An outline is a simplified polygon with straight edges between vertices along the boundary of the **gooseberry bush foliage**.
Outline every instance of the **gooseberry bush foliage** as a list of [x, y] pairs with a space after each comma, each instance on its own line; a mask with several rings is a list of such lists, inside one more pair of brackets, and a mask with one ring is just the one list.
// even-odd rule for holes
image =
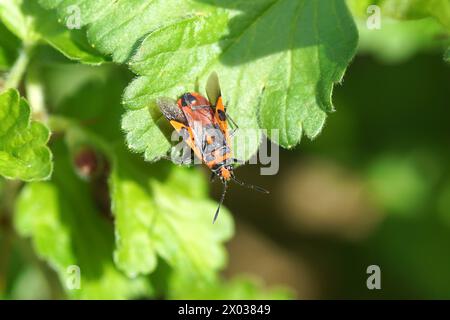
[[[0, 68], [2, 75], [0, 102], [0, 137], [1, 213], [11, 220], [13, 232], [31, 241], [34, 253], [56, 272], [65, 298], [287, 298], [292, 296], [283, 289], [264, 289], [251, 279], [239, 278], [225, 281], [218, 273], [226, 266], [227, 257], [224, 243], [232, 237], [234, 228], [232, 216], [225, 208], [216, 226], [210, 223], [217, 203], [208, 197], [207, 178], [197, 169], [176, 166], [160, 160], [172, 146], [161, 128], [165, 121], [158, 112], [155, 101], [160, 96], [176, 97], [185, 92], [194, 90], [197, 83], [204, 84], [211, 71], [219, 73], [223, 92], [230, 113], [243, 129], [279, 129], [279, 146], [290, 149], [298, 145], [303, 136], [313, 139], [321, 132], [328, 113], [334, 111], [332, 100], [333, 85], [340, 82], [357, 49], [358, 32], [348, 5], [356, 16], [364, 16], [366, 7], [373, 1], [394, 18], [411, 19], [432, 16], [448, 31], [448, 2], [431, 0], [428, 5], [415, 1], [403, 1], [402, 12], [393, 1], [291, 0], [136, 0], [131, 1], [89, 0], [0, 0]], [[79, 288], [73, 289], [67, 283], [71, 275], [66, 272], [70, 266], [78, 266], [81, 278]], [[248, 159], [258, 149], [258, 143], [248, 145], [244, 159]], [[9, 236], [0, 230], [1, 241]]]

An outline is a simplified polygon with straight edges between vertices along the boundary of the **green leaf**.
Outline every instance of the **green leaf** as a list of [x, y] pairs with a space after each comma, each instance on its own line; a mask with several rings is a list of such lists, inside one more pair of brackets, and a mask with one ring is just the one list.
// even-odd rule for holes
[[188, 15], [193, 12], [195, 2], [191, 0], [165, 0], [121, 1], [99, 0], [95, 1], [75, 0], [39, 0], [38, 2], [44, 7], [48, 9], [53, 8], [57, 9], [58, 14], [61, 20], [65, 22], [71, 17], [71, 8], [75, 8], [79, 9], [81, 26], [88, 26], [88, 39], [99, 51], [112, 55], [114, 61], [122, 63], [126, 62], [132, 55], [139, 43], [147, 34], [164, 25], [180, 17]]
[[115, 254], [115, 263], [130, 276], [154, 272], [157, 265], [157, 257], [163, 258], [175, 271], [187, 273], [197, 279], [210, 277], [224, 265], [226, 259], [225, 250], [222, 243], [231, 237], [233, 230], [232, 219], [224, 207], [216, 223], [212, 224], [213, 215], [217, 207], [217, 202], [209, 200], [204, 175], [194, 169], [176, 167], [166, 162], [146, 166], [141, 159], [133, 157], [124, 150], [117, 150], [115, 154], [114, 168], [110, 180], [111, 195], [116, 223], [116, 232], [117, 248]]
[[230, 280], [226, 280], [217, 279], [211, 282], [201, 283], [193, 281], [189, 277], [175, 276], [170, 281], [170, 287], [168, 293], [170, 299], [219, 300], [285, 300], [294, 298], [294, 294], [289, 290], [283, 287], [265, 288], [260, 281], [252, 277], [244, 276], [236, 277]]
[[155, 105], [155, 99], [161, 96], [177, 97], [184, 92], [194, 90], [197, 79], [202, 90], [208, 76], [213, 70], [218, 72], [228, 110], [240, 127], [236, 140], [250, 137], [251, 141], [244, 151], [238, 153], [238, 157], [247, 158], [257, 150], [260, 135], [259, 128], [280, 130], [280, 145], [290, 148], [298, 144], [303, 133], [312, 138], [318, 135], [324, 124], [326, 113], [333, 110], [331, 99], [333, 85], [341, 80], [345, 69], [355, 52], [357, 40], [357, 31], [343, 1], [291, 0], [260, 0], [256, 1], [222, 0], [182, 1], [178, 0], [126, 2], [67, 0], [40, 0], [47, 8], [56, 8], [62, 18], [67, 18], [66, 9], [72, 5], [78, 5], [83, 14], [82, 21], [88, 28], [88, 38], [101, 52], [111, 54], [116, 62], [129, 62], [133, 71], [140, 76], [126, 90], [124, 102], [128, 110], [123, 123], [129, 145], [135, 151], [144, 152], [147, 160], [155, 160], [168, 151], [170, 144], [161, 132], [158, 122], [163, 121]]
[[120, 68], [113, 64], [106, 64], [94, 67], [81, 64], [72, 64], [47, 64], [38, 70], [45, 84], [45, 94], [48, 104], [54, 108], [54, 112], [67, 118], [72, 119], [78, 123], [85, 124], [88, 128], [96, 133], [109, 143], [117, 141], [123, 141], [123, 135], [120, 129], [120, 121], [123, 110], [121, 103], [122, 92], [128, 82], [132, 78], [132, 74], [123, 68]]
[[[57, 67], [45, 66], [40, 72], [50, 85], [46, 92], [49, 100], [58, 112], [72, 121], [65, 138], [71, 146], [87, 146], [111, 159], [110, 194], [113, 205], [112, 211], [115, 216], [116, 240], [115, 261], [117, 266], [129, 276], [152, 273], [157, 265], [157, 260], [163, 259], [175, 270], [187, 270], [198, 282], [202, 278], [206, 278], [223, 266], [225, 258], [225, 251], [222, 243], [231, 236], [232, 230], [231, 218], [226, 209], [222, 211], [216, 224], [212, 225], [212, 219], [218, 203], [208, 200], [206, 177], [197, 170], [172, 166], [169, 162], [153, 164], [144, 163], [142, 157], [129, 153], [123, 144], [119, 129], [121, 107], [120, 102], [120, 93], [129, 78], [127, 72], [111, 65], [93, 68], [81, 65], [67, 65]], [[60, 91], [54, 85], [60, 83], [67, 83], [63, 80], [70, 77], [71, 81]], [[87, 124], [75, 128], [76, 122]], [[80, 110], [79, 105], [87, 106], [86, 110]]]
[[79, 266], [81, 278], [80, 289], [71, 290], [65, 287], [68, 295], [73, 298], [92, 299], [119, 299], [149, 295], [150, 289], [148, 281], [140, 277], [129, 279], [115, 268], [113, 261], [114, 236], [113, 225], [100, 214], [89, 192], [89, 185], [78, 178], [73, 170], [68, 151], [61, 142], [55, 143], [55, 172], [51, 182], [40, 182], [26, 185], [21, 193], [17, 203], [14, 222], [17, 230], [23, 236], [31, 237], [36, 251], [40, 257], [44, 259], [58, 272], [61, 282], [64, 286], [71, 280], [70, 266]]
[[29, 181], [46, 179], [51, 175], [52, 169], [52, 155], [46, 144], [49, 138], [49, 130], [42, 124], [36, 121], [30, 120], [30, 109], [28, 104], [25, 100], [20, 98], [19, 94], [15, 89], [11, 89], [0, 94], [0, 175], [12, 179], [18, 179]]
[[346, 0], [350, 8], [358, 15], [365, 15], [367, 8], [371, 5], [377, 5], [381, 10], [382, 15], [385, 15], [397, 19], [420, 19], [428, 17], [434, 17], [443, 25], [450, 28], [450, 2], [447, 0], [429, 0], [425, 1], [421, 0], [404, 0], [400, 1], [396, 0]]
[[[421, 44], [428, 46], [431, 42], [438, 43], [437, 39], [442, 39], [446, 46], [450, 46], [449, 36], [450, 38], [450, 1], [446, 0], [405, 0], [401, 1], [395, 0], [346, 0], [354, 15], [361, 17], [368, 17], [367, 8], [371, 5], [377, 5], [380, 9], [382, 21], [382, 34], [389, 38], [389, 34], [385, 27], [395, 32], [401, 43], [396, 45], [399, 49], [400, 53], [405, 52], [412, 51]], [[391, 18], [399, 20], [415, 20], [427, 18], [433, 19], [443, 28], [439, 29], [434, 25], [424, 21], [415, 23], [409, 23], [402, 25], [398, 25], [398, 30], [390, 26], [391, 22], [386, 18]], [[367, 36], [367, 29], [360, 28]], [[418, 26], [422, 24], [422, 29]], [[378, 39], [382, 36], [378, 34]]]
[[450, 64], [450, 48], [448, 48], [444, 56], [445, 61], [449, 62]]
[[442, 37], [443, 33], [442, 26], [433, 19], [429, 18], [426, 19], [402, 21], [384, 18], [381, 30], [368, 30], [364, 21], [360, 21], [358, 24], [360, 32], [359, 53], [372, 53], [386, 63], [398, 63], [406, 60], [419, 52], [424, 52], [440, 50], [446, 45], [445, 37]]
[[89, 64], [99, 64], [105, 61], [105, 58], [88, 44], [84, 30], [70, 30], [66, 27], [58, 23], [56, 14], [45, 10], [38, 5], [37, 1], [14, 0], [0, 0], [0, 18], [10, 30], [12, 32], [26, 43], [33, 43], [42, 39], [70, 59]]

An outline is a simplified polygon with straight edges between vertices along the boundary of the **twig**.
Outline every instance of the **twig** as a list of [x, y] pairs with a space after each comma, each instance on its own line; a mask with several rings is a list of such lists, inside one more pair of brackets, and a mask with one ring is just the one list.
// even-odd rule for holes
[[29, 62], [29, 54], [30, 50], [27, 46], [21, 50], [21, 51], [18, 57], [13, 66], [8, 74], [8, 75], [4, 84], [4, 89], [11, 88], [18, 88], [22, 79], [24, 75]]

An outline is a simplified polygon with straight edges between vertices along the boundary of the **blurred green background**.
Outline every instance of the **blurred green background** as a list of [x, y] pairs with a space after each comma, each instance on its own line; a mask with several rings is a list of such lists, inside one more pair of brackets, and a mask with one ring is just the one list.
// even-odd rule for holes
[[[450, 244], [450, 174], [449, 167], [450, 127], [448, 123], [450, 116], [450, 68], [441, 61], [440, 54], [421, 53], [408, 60], [394, 64], [387, 64], [368, 55], [359, 55], [349, 68], [343, 85], [335, 91], [335, 105], [338, 111], [331, 115], [323, 132], [315, 141], [305, 141], [295, 152], [282, 151], [279, 175], [258, 177], [258, 168], [243, 168], [237, 172], [245, 181], [256, 181], [273, 191], [269, 199], [234, 188], [230, 192], [227, 204], [237, 217], [238, 234], [231, 242], [231, 262], [230, 273], [246, 270], [260, 274], [271, 283], [286, 283], [295, 288], [301, 298], [450, 298], [450, 258], [448, 251]], [[382, 290], [369, 291], [366, 286], [366, 268], [373, 264], [381, 266]]]
[[[368, 30], [360, 23], [360, 46], [358, 54], [348, 69], [342, 85], [336, 86], [333, 100], [337, 111], [329, 116], [322, 134], [314, 142], [304, 139], [301, 145], [293, 151], [281, 150], [280, 170], [277, 176], [258, 176], [259, 170], [255, 165], [239, 169], [238, 174], [243, 180], [257, 182], [273, 192], [268, 198], [236, 188], [230, 190], [226, 203], [237, 218], [237, 235], [230, 244], [231, 259], [227, 274], [245, 271], [257, 274], [271, 284], [282, 283], [294, 288], [300, 298], [450, 299], [450, 164], [450, 66], [443, 61], [441, 43], [448, 40], [431, 19], [402, 22], [386, 21], [381, 30]], [[374, 264], [381, 267], [381, 290], [368, 290], [366, 286], [366, 267]]]
[[[401, 22], [385, 21], [381, 30], [369, 30], [360, 22], [360, 46], [358, 54], [347, 70], [343, 83], [335, 88], [333, 100], [337, 111], [329, 116], [322, 134], [313, 141], [305, 140], [294, 150], [280, 150], [280, 170], [276, 176], [260, 176], [258, 166], [249, 165], [236, 169], [239, 179], [266, 187], [272, 194], [266, 196], [234, 186], [227, 193], [226, 204], [236, 219], [236, 235], [227, 245], [230, 259], [223, 273], [225, 278], [246, 274], [259, 279], [267, 287], [280, 286], [290, 288], [298, 299], [329, 298], [372, 298], [379, 299], [402, 298], [411, 299], [450, 298], [450, 137], [450, 65], [443, 60], [443, 43], [449, 42], [433, 19]], [[35, 57], [41, 61], [38, 69], [29, 71], [44, 80], [46, 96], [52, 109], [69, 117], [73, 114], [88, 126], [95, 127], [96, 119], [106, 115], [116, 125], [99, 127], [103, 135], [112, 139], [122, 139], [119, 122], [122, 113], [121, 94], [133, 75], [126, 69], [111, 65], [91, 67], [71, 63], [53, 50], [43, 46]], [[6, 298], [16, 299], [37, 298], [64, 298], [63, 291], [55, 273], [33, 253], [29, 242], [8, 233], [11, 221], [3, 217], [0, 223], [0, 275]], [[381, 290], [368, 290], [366, 286], [366, 267], [374, 264], [381, 267]], [[218, 182], [211, 186], [212, 197], [219, 199], [222, 188]]]
[[[236, 188], [230, 190], [228, 205], [237, 218], [237, 237], [230, 243], [231, 257], [230, 274], [243, 270], [261, 275], [268, 283], [284, 283], [295, 289], [299, 298], [365, 298], [450, 299], [450, 169], [450, 66], [442, 60], [442, 50], [433, 48], [439, 38], [439, 30], [419, 40], [427, 45], [417, 46], [413, 43], [434, 27], [432, 21], [421, 20], [412, 22], [390, 23], [388, 30], [366, 30], [360, 25], [361, 42], [359, 53], [347, 71], [343, 84], [335, 88], [334, 101], [337, 111], [330, 116], [322, 133], [315, 141], [305, 140], [294, 152], [282, 150], [279, 175], [258, 178], [258, 168], [242, 168], [237, 173], [248, 181], [256, 181], [274, 192], [268, 198], [244, 192]], [[366, 286], [366, 268], [373, 264], [381, 267], [381, 290], [368, 290]]]

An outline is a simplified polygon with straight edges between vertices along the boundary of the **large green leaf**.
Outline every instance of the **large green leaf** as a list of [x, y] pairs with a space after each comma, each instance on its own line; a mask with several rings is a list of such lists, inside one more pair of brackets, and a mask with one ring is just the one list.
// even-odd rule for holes
[[157, 256], [161, 257], [176, 271], [188, 274], [195, 279], [211, 277], [219, 268], [224, 266], [226, 255], [222, 243], [231, 237], [233, 230], [232, 221], [227, 209], [223, 209], [216, 224], [212, 224], [212, 219], [218, 203], [209, 200], [204, 176], [196, 170], [178, 167], [166, 163], [146, 165], [126, 152], [117, 150], [114, 167], [110, 181], [113, 210], [116, 220], [116, 229], [117, 249], [115, 253], [115, 263], [131, 277], [137, 274], [153, 272], [157, 264]]
[[9, 29], [18, 37], [26, 43], [32, 43], [41, 40], [46, 42], [69, 58], [75, 60], [85, 63], [94, 64], [99, 64], [105, 61], [104, 57], [89, 45], [86, 39], [86, 33], [82, 30], [70, 30], [66, 27], [58, 23], [56, 14], [47, 11], [40, 7], [37, 1], [15, 0], [0, 0], [0, 18]]
[[104, 53], [111, 54], [116, 62], [123, 63], [130, 59], [140, 42], [147, 34], [179, 17], [186, 16], [195, 11], [194, 1], [190, 0], [143, 0], [121, 1], [99, 0], [95, 1], [77, 0], [37, 0], [41, 5], [48, 9], [53, 8], [57, 9], [60, 19], [65, 23], [70, 17], [71, 8], [78, 8], [80, 13], [80, 18], [81, 26], [88, 26], [88, 40], [99, 50]]
[[46, 144], [49, 138], [49, 130], [42, 124], [36, 121], [30, 121], [30, 108], [25, 100], [20, 98], [19, 94], [15, 89], [10, 89], [0, 94], [0, 175], [12, 179], [19, 179], [29, 181], [47, 179], [50, 175], [52, 171], [51, 153]]
[[15, 221], [16, 228], [21, 235], [31, 237], [37, 253], [44, 259], [57, 271], [64, 286], [71, 279], [70, 266], [79, 266], [81, 278], [80, 289], [65, 289], [70, 297], [88, 299], [120, 299], [145, 295], [149, 295], [150, 289], [147, 279], [139, 278], [129, 279], [114, 266], [113, 259], [114, 238], [113, 225], [101, 215], [89, 193], [89, 185], [81, 180], [75, 175], [69, 156], [69, 152], [61, 142], [56, 143], [54, 151], [56, 156], [55, 171], [51, 182], [41, 182], [28, 184], [21, 193], [16, 206]]
[[[145, 163], [142, 158], [127, 151], [119, 128], [121, 111], [120, 94], [129, 79], [129, 74], [111, 64], [94, 68], [77, 64], [61, 66], [45, 66], [40, 71], [49, 87], [46, 92], [49, 101], [61, 115], [70, 121], [66, 139], [71, 148], [69, 153], [74, 154], [80, 148], [88, 148], [106, 156], [111, 162], [112, 171], [110, 176], [109, 191], [113, 205], [112, 210], [115, 217], [116, 240], [115, 259], [116, 265], [129, 276], [152, 273], [157, 265], [157, 260], [164, 259], [175, 271], [184, 270], [192, 276], [196, 281], [209, 276], [224, 265], [225, 253], [223, 242], [231, 236], [232, 228], [231, 218], [225, 207], [221, 213], [217, 222], [213, 226], [212, 219], [218, 203], [208, 199], [206, 176], [198, 170], [172, 166], [169, 162], [151, 164]], [[81, 104], [88, 108], [78, 108]], [[77, 126], [76, 122], [84, 124]], [[69, 83], [63, 79], [70, 79]]]
[[[203, 87], [210, 72], [214, 70], [219, 74], [225, 99], [231, 114], [242, 129], [280, 129], [280, 145], [290, 148], [298, 144], [303, 133], [312, 138], [321, 131], [326, 117], [326, 113], [333, 110], [331, 99], [333, 85], [341, 80], [347, 65], [355, 52], [357, 40], [357, 32], [344, 1], [294, 0], [261, 0], [253, 1], [231, 0], [205, 0], [199, 1], [163, 0], [120, 1], [40, 0], [48, 8], [56, 8], [62, 18], [67, 18], [66, 9], [72, 5], [78, 5], [82, 13], [82, 20], [88, 27], [88, 38], [101, 52], [111, 54], [116, 62], [129, 62], [133, 71], [140, 75], [126, 90], [124, 102], [128, 110], [123, 123], [129, 145], [134, 150], [145, 153], [147, 160], [154, 160], [167, 152], [170, 144], [161, 132], [159, 121], [161, 117], [155, 105], [155, 99], [161, 96], [177, 97], [184, 92], [194, 90], [196, 81]], [[244, 137], [254, 137], [244, 152], [239, 152], [239, 156], [247, 157], [255, 151], [258, 146], [260, 132], [238, 130], [237, 141]]]

